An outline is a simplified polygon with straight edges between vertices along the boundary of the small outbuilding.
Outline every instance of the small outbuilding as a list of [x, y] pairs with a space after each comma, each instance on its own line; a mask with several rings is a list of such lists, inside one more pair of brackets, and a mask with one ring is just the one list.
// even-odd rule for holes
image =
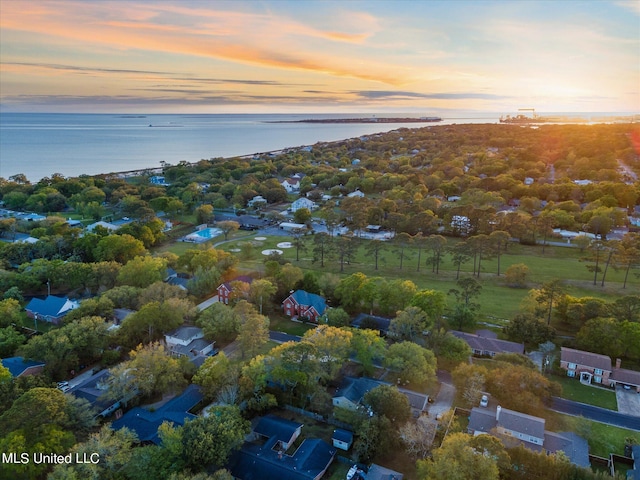
[[332, 438], [333, 446], [342, 450], [347, 451], [350, 449], [353, 443], [353, 433], [347, 430], [341, 429], [335, 429], [333, 433]]

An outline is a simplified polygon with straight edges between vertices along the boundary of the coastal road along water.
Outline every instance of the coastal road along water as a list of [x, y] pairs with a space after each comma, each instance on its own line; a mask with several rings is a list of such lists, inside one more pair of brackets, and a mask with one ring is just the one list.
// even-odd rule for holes
[[581, 403], [568, 400], [556, 397], [553, 397], [552, 401], [551, 410], [561, 413], [568, 414], [574, 416], [582, 416], [588, 419], [611, 425], [625, 428], [640, 431], [640, 417], [637, 417], [623, 414], [610, 410]]

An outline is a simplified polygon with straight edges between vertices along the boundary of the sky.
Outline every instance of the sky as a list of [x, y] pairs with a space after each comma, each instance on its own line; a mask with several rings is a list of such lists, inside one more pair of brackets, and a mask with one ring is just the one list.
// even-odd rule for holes
[[534, 108], [540, 112], [640, 112], [640, 0], [542, 0], [447, 0], [219, 1], [0, 0], [0, 112], [181, 113], [407, 112], [424, 114], [460, 111], [515, 113], [520, 108]]

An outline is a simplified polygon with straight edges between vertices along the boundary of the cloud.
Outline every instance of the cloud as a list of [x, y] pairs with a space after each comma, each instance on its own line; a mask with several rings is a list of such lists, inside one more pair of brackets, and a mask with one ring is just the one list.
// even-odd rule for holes
[[492, 100], [512, 98], [508, 96], [474, 92], [450, 93], [425, 93], [402, 91], [359, 90], [361, 91], [352, 91], [351, 93], [363, 98], [372, 99], [410, 98], [438, 99], [447, 100], [470, 99]]

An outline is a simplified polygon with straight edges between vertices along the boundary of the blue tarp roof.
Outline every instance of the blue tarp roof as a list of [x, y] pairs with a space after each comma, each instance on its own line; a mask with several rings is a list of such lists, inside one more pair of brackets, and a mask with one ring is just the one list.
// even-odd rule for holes
[[17, 377], [21, 375], [25, 370], [31, 367], [40, 366], [46, 365], [42, 362], [30, 360], [26, 360], [22, 357], [8, 357], [0, 360], [3, 366], [8, 369], [13, 377]]

